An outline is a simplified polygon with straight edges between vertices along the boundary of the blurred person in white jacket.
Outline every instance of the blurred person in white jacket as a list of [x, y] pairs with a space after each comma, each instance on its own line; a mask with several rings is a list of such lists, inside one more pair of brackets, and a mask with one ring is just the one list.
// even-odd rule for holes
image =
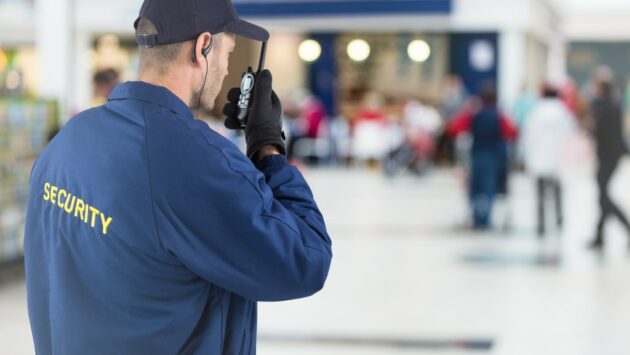
[[555, 201], [557, 227], [562, 228], [563, 221], [562, 202], [562, 190], [559, 175], [559, 168], [564, 147], [568, 139], [576, 128], [575, 119], [573, 115], [559, 97], [559, 93], [557, 89], [548, 85], [543, 88], [542, 98], [533, 109], [525, 123], [522, 143], [526, 170], [536, 178], [537, 192], [538, 225], [537, 229], [538, 235], [542, 237], [545, 233], [545, 215], [546, 196], [551, 192]]

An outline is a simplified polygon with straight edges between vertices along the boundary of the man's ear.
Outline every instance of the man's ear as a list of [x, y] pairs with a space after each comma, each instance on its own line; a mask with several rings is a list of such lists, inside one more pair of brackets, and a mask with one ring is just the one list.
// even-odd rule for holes
[[205, 32], [198, 36], [193, 46], [192, 61], [194, 63], [196, 63], [198, 58], [201, 56], [205, 59], [212, 49], [212, 36], [209, 32]]

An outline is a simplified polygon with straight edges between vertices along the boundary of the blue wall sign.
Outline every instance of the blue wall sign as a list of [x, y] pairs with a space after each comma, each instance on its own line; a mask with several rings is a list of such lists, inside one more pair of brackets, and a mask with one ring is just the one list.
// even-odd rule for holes
[[308, 69], [308, 80], [309, 88], [314, 95], [320, 99], [325, 108], [329, 118], [337, 116], [337, 96], [336, 83], [338, 82], [337, 71], [337, 64], [336, 49], [338, 36], [334, 34], [312, 34], [308, 37], [320, 43], [322, 50], [320, 58], [314, 62], [309, 64]]
[[276, 17], [303, 16], [341, 15], [384, 14], [449, 14], [451, 10], [451, 0], [233, 0], [233, 4], [240, 16]]
[[471, 94], [478, 94], [483, 84], [490, 81], [498, 85], [498, 71], [499, 67], [498, 54], [498, 35], [495, 33], [454, 33], [450, 35], [450, 69], [451, 73], [458, 75], [462, 80], [467, 90]]

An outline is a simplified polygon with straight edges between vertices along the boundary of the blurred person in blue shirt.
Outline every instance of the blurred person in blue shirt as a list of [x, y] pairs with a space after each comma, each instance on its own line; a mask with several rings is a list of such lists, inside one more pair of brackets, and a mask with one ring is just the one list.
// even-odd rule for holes
[[[229, 53], [234, 50], [236, 33], [260, 41], [267, 41], [267, 31], [239, 19], [229, 0], [145, 0], [135, 25], [140, 54], [140, 81], [120, 84], [113, 91], [105, 105], [80, 113], [61, 130], [35, 163], [31, 176], [25, 236], [25, 259], [29, 317], [37, 354], [256, 354], [257, 301], [278, 301], [310, 296], [323, 287], [331, 261], [331, 244], [322, 215], [303, 176], [287, 163], [281, 128], [281, 105], [273, 89], [270, 71], [263, 71], [256, 82], [249, 121], [245, 129], [247, 156], [193, 115], [193, 110], [213, 107], [227, 72]], [[238, 88], [230, 90], [225, 111], [227, 128], [239, 128], [236, 107], [240, 92]]]
[[466, 132], [470, 134], [473, 142], [471, 153], [471, 168], [469, 182], [469, 192], [473, 221], [473, 228], [478, 229], [485, 229], [491, 226], [491, 216], [494, 199], [499, 194], [507, 192], [507, 177], [508, 161], [507, 142], [515, 139], [517, 135], [517, 128], [502, 112], [497, 105], [496, 89], [493, 83], [485, 83], [480, 90], [481, 107], [470, 105], [460, 112], [447, 126], [447, 133], [453, 137]]

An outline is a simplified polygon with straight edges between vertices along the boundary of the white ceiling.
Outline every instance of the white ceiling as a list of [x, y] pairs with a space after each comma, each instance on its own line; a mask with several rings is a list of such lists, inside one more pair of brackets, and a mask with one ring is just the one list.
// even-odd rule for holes
[[553, 0], [557, 5], [563, 14], [563, 31], [566, 37], [570, 40], [591, 40], [614, 41], [626, 41], [630, 40], [630, 26], [628, 26], [628, 20], [630, 17], [630, 0]]
[[564, 11], [569, 13], [574, 12], [591, 11], [595, 11], [626, 10], [630, 10], [630, 0], [554, 0], [557, 5]]

